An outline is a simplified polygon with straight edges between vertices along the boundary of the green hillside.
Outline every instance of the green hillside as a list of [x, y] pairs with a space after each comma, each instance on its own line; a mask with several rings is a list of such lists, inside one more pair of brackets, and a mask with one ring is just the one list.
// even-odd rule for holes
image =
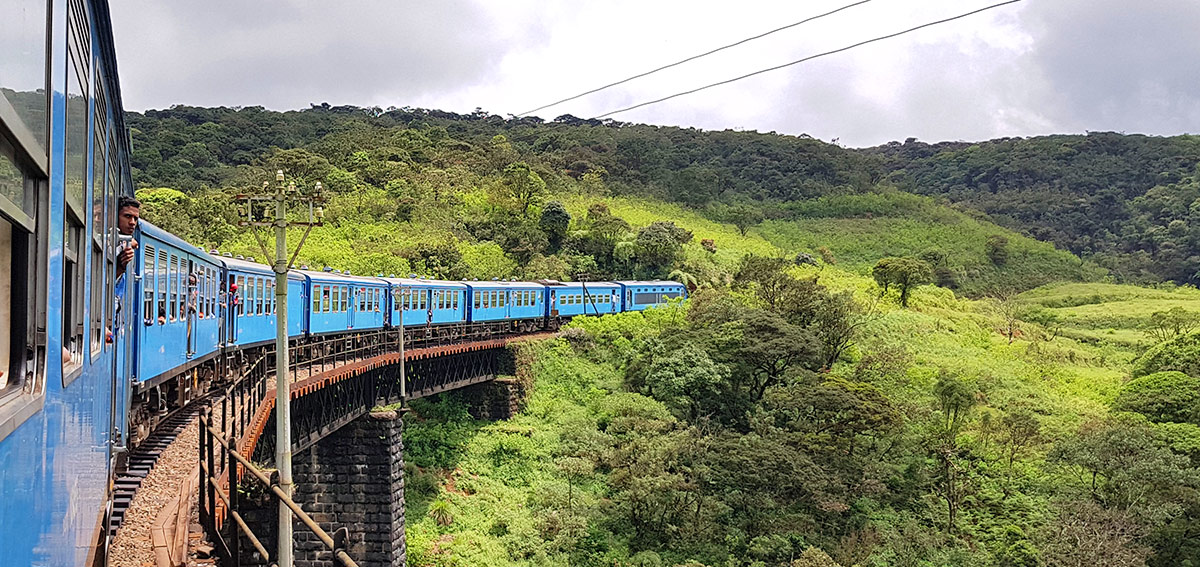
[[[555, 339], [517, 351], [517, 374], [532, 391], [525, 412], [508, 422], [475, 422], [453, 395], [414, 403], [405, 428], [409, 565], [427, 567], [490, 565], [619, 567], [1199, 566], [1200, 552], [1200, 293], [1191, 287], [1118, 285], [1109, 282], [1190, 278], [1190, 140], [1094, 136], [929, 146], [914, 142], [856, 152], [805, 137], [643, 126], [560, 117], [552, 122], [413, 110], [319, 106], [300, 112], [182, 107], [130, 116], [143, 217], [201, 246], [263, 259], [255, 238], [237, 227], [232, 195], [257, 188], [279, 168], [302, 187], [326, 186], [325, 223], [309, 235], [300, 263], [366, 274], [418, 274], [437, 278], [678, 279], [692, 290], [690, 299], [657, 311], [576, 320]], [[1086, 246], [1041, 229], [1059, 217], [1006, 215], [1009, 205], [1038, 210], [1063, 186], [1075, 202], [1108, 203], [1104, 183], [1119, 185], [1138, 215], [1098, 215], [1086, 222]], [[1088, 259], [1023, 234], [1044, 235]], [[1063, 146], [1050, 163], [1045, 144]]]
[[[1156, 424], [1110, 412], [1145, 341], [1135, 339], [1150, 313], [1175, 306], [1200, 314], [1200, 294], [1190, 289], [1151, 289], [1104, 284], [1049, 284], [1003, 303], [960, 298], [930, 285], [916, 292], [910, 309], [899, 309], [893, 292], [880, 299], [874, 280], [839, 266], [790, 268], [792, 277], [816, 277], [833, 293], [848, 291], [865, 309], [853, 344], [828, 372], [798, 371], [769, 390], [744, 423], [705, 392], [738, 374], [737, 349], [762, 352], [736, 338], [738, 324], [753, 324], [745, 313], [719, 328], [705, 327], [706, 314], [730, 301], [748, 312], [764, 308], [754, 286], [698, 293], [689, 303], [651, 312], [576, 321], [558, 339], [523, 351], [533, 388], [526, 410], [509, 422], [473, 421], [454, 398], [416, 405], [405, 432], [409, 459], [409, 562], [418, 566], [481, 565], [842, 565], [1074, 565], [1081, 545], [1108, 549], [1092, 557], [1101, 565], [1188, 565], [1180, 559], [1200, 551], [1183, 527], [1200, 519], [1200, 509], [1171, 500], [1197, 496], [1191, 480], [1200, 470], [1192, 444], [1200, 428], [1189, 424]], [[756, 234], [741, 235], [666, 207], [638, 202], [611, 207], [644, 223], [667, 216], [702, 237], [720, 239], [728, 263], [745, 254], [784, 254]], [[1160, 460], [1161, 469], [1111, 470], [1125, 459]], [[1110, 507], [1134, 492], [1141, 501], [1121, 513]], [[1092, 492], [1090, 470], [1102, 473], [1104, 491]], [[955, 494], [955, 519], [948, 524], [947, 490]], [[735, 357], [726, 358], [708, 342], [717, 341]], [[753, 344], [773, 341], [771, 333], [754, 335]], [[1055, 312], [1068, 332], [1038, 309]], [[1142, 536], [1130, 537], [1121, 526], [1135, 527]], [[824, 554], [824, 563], [798, 562]], [[1017, 311], [1045, 324], [1015, 318]], [[1112, 553], [1130, 561], [1110, 564]]]

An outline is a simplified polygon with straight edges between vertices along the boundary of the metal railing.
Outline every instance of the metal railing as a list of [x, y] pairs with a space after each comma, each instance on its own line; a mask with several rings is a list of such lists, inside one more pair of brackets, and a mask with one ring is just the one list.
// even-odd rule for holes
[[[247, 523], [241, 513], [239, 482], [245, 475], [261, 484], [273, 497], [273, 501], [280, 501], [291, 510], [293, 516], [305, 524], [343, 567], [357, 567], [357, 563], [345, 552], [349, 533], [344, 527], [337, 530], [332, 536], [322, 528], [272, 480], [238, 451], [236, 420], [229, 422], [230, 430], [227, 434], [214, 428], [210, 409], [205, 408], [200, 417], [200, 449], [201, 489], [199, 501], [199, 514], [201, 523], [212, 538], [223, 565], [242, 566], [240, 543], [243, 535], [251, 543], [262, 564], [271, 564], [271, 555]], [[274, 514], [277, 506], [262, 507], [268, 513]], [[217, 468], [221, 462], [228, 465]]]

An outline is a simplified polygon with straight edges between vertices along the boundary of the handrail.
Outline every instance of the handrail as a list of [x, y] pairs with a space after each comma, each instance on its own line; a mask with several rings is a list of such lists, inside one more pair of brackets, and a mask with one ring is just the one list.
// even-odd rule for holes
[[[230, 565], [240, 565], [239, 538], [244, 533], [264, 560], [269, 562], [269, 555], [261, 542], [238, 512], [239, 501], [237, 485], [241, 477], [239, 468], [243, 467], [257, 481], [262, 484], [302, 522], [312, 531], [343, 567], [359, 567], [343, 548], [348, 534], [345, 528], [339, 528], [336, 539], [323, 529], [289, 496], [263, 472], [237, 450], [238, 439], [235, 432], [225, 433], [214, 428], [209, 407], [203, 409], [200, 418], [200, 449], [201, 471], [205, 481], [201, 483], [204, 490], [200, 499], [200, 516], [211, 534], [219, 540], [218, 552], [223, 552]], [[230, 530], [231, 540], [227, 543], [217, 524], [217, 499], [224, 505], [224, 510], [235, 521]], [[222, 463], [221, 470], [217, 471], [215, 454], [219, 449], [228, 468]], [[237, 420], [228, 424], [236, 428]], [[222, 487], [222, 479], [226, 480], [226, 486]]]

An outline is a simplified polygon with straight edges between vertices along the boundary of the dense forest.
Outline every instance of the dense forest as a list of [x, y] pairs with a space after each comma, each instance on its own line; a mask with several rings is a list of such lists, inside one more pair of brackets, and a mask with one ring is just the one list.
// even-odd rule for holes
[[[995, 223], [1055, 245], [1104, 266], [1118, 281], [1194, 283], [1200, 264], [1200, 187], [1196, 169], [1200, 159], [1200, 138], [1188, 136], [1165, 138], [1112, 133], [928, 144], [911, 139], [862, 150], [847, 149], [807, 137], [732, 131], [716, 132], [579, 119], [568, 115], [546, 122], [536, 118], [506, 119], [480, 111], [467, 115], [417, 109], [314, 106], [305, 111], [273, 112], [260, 108], [182, 108], [129, 114], [133, 131], [135, 178], [140, 186], [189, 190], [255, 185], [247, 168], [289, 166], [311, 180], [334, 174], [334, 184], [359, 183], [382, 189], [392, 175], [425, 169], [484, 171], [481, 161], [504, 165], [511, 160], [525, 160], [555, 190], [566, 180], [602, 182], [608, 194], [651, 197], [706, 210], [710, 218], [747, 225], [766, 219], [810, 219], [831, 216], [905, 216], [880, 199], [871, 207], [811, 207], [805, 201], [821, 197], [834, 199], [893, 191], [934, 196]], [[272, 158], [271, 147], [287, 152]]]
[[326, 186], [325, 224], [310, 235], [300, 261], [365, 274], [414, 274], [443, 278], [671, 278], [688, 284], [692, 297], [662, 310], [575, 320], [552, 340], [526, 344], [516, 351], [515, 377], [531, 392], [524, 411], [507, 422], [476, 421], [452, 394], [414, 404], [405, 421], [408, 564], [416, 566], [761, 567], [974, 566], [985, 567], [1200, 567], [1200, 293], [1188, 284], [1199, 267], [1190, 228], [1197, 159], [1191, 137], [1153, 138], [1104, 134], [930, 145], [913, 141], [854, 151], [808, 138], [749, 132], [710, 132], [558, 117], [554, 122], [412, 110], [319, 106], [302, 111], [182, 107], [131, 115], [135, 173], [145, 218], [202, 246], [252, 257], [260, 248], [238, 225], [232, 195], [261, 187], [280, 168], [301, 187]]

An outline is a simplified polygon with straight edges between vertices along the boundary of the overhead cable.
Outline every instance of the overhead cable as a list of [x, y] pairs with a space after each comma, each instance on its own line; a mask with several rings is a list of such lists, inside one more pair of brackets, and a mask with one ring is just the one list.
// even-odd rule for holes
[[925, 28], [953, 21], [1010, 4], [1016, 3], [1023, 0], [1008, 0], [955, 16], [919, 25], [905, 30], [866, 40], [850, 45], [810, 56], [791, 62], [756, 71], [743, 75], [681, 92], [657, 99], [637, 104], [595, 116], [592, 120], [605, 118], [616, 114], [655, 104], [715, 87], [731, 83], [768, 72], [777, 70], [822, 57], [842, 52], [871, 43], [893, 38]]
[[519, 118], [544, 109], [616, 86], [710, 55], [723, 51], [772, 34], [792, 28], [811, 21], [826, 17], [850, 8], [867, 3], [873, 0], [861, 0], [827, 12], [784, 26], [693, 56], [600, 87], [560, 100], [536, 108], [516, 115]]

